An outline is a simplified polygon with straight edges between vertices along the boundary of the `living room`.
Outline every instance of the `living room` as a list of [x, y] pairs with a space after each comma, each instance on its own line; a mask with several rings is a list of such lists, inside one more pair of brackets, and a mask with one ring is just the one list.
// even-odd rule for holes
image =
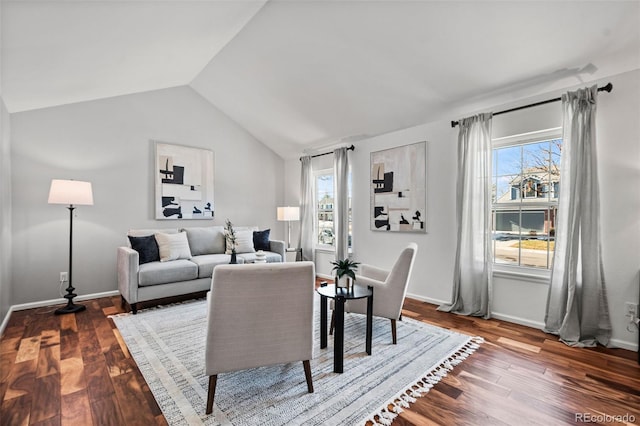
[[[171, 4], [188, 17], [179, 25], [171, 19], [172, 11], [136, 2], [47, 2], [2, 1], [2, 66], [1, 177], [0, 319], [4, 327], [13, 311], [61, 303], [58, 275], [68, 267], [68, 215], [63, 206], [46, 204], [51, 178], [91, 181], [95, 204], [78, 207], [74, 221], [74, 282], [80, 299], [117, 294], [116, 248], [124, 244], [127, 229], [173, 227], [176, 223], [155, 220], [153, 168], [154, 140], [212, 150], [215, 155], [215, 226], [225, 221], [271, 229], [274, 238], [286, 240], [286, 225], [276, 219], [276, 207], [300, 204], [300, 155], [327, 152], [338, 146], [351, 145], [353, 259], [387, 268], [409, 242], [417, 242], [419, 249], [407, 297], [439, 305], [451, 301], [456, 244], [456, 182], [458, 129], [449, 122], [480, 112], [495, 112], [558, 97], [570, 90], [612, 83], [613, 91], [598, 95], [597, 135], [603, 263], [612, 328], [610, 345], [638, 352], [638, 331], [625, 315], [625, 305], [639, 300], [640, 206], [640, 43], [638, 2], [555, 2], [548, 13], [529, 3], [518, 4], [524, 19], [506, 2], [504, 15], [514, 20], [490, 40], [498, 44], [488, 53], [451, 51], [448, 57], [428, 52], [439, 44], [457, 46], [454, 12], [467, 24], [470, 17], [461, 9], [466, 3], [453, 6], [438, 2], [343, 2], [258, 2], [245, 9], [215, 50], [198, 41], [191, 54], [199, 60], [188, 63], [181, 55], [169, 60], [173, 65], [185, 61], [185, 74], [172, 69], [158, 77], [143, 73], [168, 65], [165, 61], [144, 68], [144, 45], [152, 58], [158, 46], [136, 32], [138, 20], [158, 32], [172, 23], [186, 31], [190, 20], [216, 2], [201, 2], [197, 12]], [[423, 141], [427, 147], [427, 187], [426, 234], [373, 232], [370, 225], [370, 159], [373, 152]], [[492, 317], [538, 329], [544, 328], [549, 270], [537, 274], [498, 272], [494, 273]], [[494, 117], [493, 139], [562, 127], [561, 103], [557, 102]], [[566, 43], [522, 46], [510, 43], [508, 30], [531, 29], [533, 22], [577, 12], [598, 30], [583, 31], [578, 24], [567, 23]], [[414, 11], [433, 6], [451, 21], [447, 41], [420, 27]], [[333, 252], [317, 251], [316, 273], [330, 277]], [[316, 169], [332, 168], [330, 155], [314, 160]], [[292, 245], [298, 245], [299, 222], [292, 223]], [[188, 39], [169, 47], [172, 53], [185, 51]], [[209, 226], [201, 221], [184, 221], [177, 226]], [[576, 38], [595, 33], [590, 41], [576, 45]], [[134, 66], [121, 53], [137, 54]], [[120, 67], [131, 71], [130, 76], [114, 75]], [[512, 35], [519, 42], [537, 34]], [[142, 20], [148, 14], [160, 21], [155, 24]], [[462, 33], [466, 42], [473, 38], [471, 31]], [[408, 47], [393, 47], [399, 41], [411, 43]], [[428, 53], [413, 52], [422, 43]], [[120, 31], [109, 30], [119, 18]], [[492, 54], [485, 64], [481, 54]], [[101, 30], [113, 38], [101, 39]], [[294, 70], [280, 77], [284, 68]]]

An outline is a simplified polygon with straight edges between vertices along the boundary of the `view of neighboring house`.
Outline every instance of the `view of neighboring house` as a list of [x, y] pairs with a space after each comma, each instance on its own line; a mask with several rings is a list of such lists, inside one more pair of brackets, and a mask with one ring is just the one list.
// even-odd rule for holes
[[556, 207], [546, 207], [549, 203], [557, 202], [560, 186], [560, 177], [558, 172], [549, 172], [541, 167], [533, 167], [525, 170], [523, 174], [513, 177], [509, 183], [509, 189], [493, 202], [497, 205], [502, 205], [530, 203], [545, 204], [544, 208], [539, 208], [534, 204], [527, 209], [522, 211], [522, 215], [520, 220], [521, 209], [513, 210], [506, 209], [496, 210], [496, 221], [494, 229], [496, 233], [520, 234], [535, 236], [542, 234], [553, 236], [555, 225]]

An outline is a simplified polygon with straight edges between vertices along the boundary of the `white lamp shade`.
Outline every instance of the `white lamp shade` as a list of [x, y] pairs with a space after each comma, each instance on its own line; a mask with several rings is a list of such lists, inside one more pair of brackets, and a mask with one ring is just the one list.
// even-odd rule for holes
[[87, 205], [93, 205], [92, 187], [90, 182], [70, 180], [66, 180], [52, 179], [48, 201], [49, 204]]
[[277, 207], [277, 221], [299, 221], [299, 207], [292, 207], [286, 206], [288, 207]]

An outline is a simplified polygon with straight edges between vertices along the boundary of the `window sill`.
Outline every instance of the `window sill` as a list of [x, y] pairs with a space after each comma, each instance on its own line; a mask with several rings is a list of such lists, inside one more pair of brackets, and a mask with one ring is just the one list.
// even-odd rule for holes
[[[325, 253], [334, 253], [336, 252], [335, 247], [331, 246], [316, 246], [315, 249], [316, 252]], [[352, 254], [352, 248], [349, 248], [348, 251], [349, 254]]]
[[532, 268], [520, 267], [512, 267], [501, 265], [493, 265], [493, 277], [513, 279], [535, 283], [549, 285], [550, 281], [550, 270], [537, 270]]
[[335, 248], [330, 246], [317, 246], [315, 249], [316, 252], [327, 253], [335, 253]]

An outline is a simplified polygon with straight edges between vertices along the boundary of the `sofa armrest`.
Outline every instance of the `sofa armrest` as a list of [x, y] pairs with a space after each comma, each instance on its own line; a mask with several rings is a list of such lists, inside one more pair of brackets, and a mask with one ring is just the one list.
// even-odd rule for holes
[[138, 281], [139, 259], [139, 253], [131, 248], [127, 247], [118, 247], [117, 252], [117, 270], [118, 288], [120, 293], [129, 304], [133, 304], [138, 302]]
[[282, 258], [283, 263], [284, 262], [286, 261], [285, 254], [285, 250], [286, 246], [284, 241], [276, 240], [271, 240], [269, 241], [270, 245], [270, 251], [276, 253], [280, 254]]

